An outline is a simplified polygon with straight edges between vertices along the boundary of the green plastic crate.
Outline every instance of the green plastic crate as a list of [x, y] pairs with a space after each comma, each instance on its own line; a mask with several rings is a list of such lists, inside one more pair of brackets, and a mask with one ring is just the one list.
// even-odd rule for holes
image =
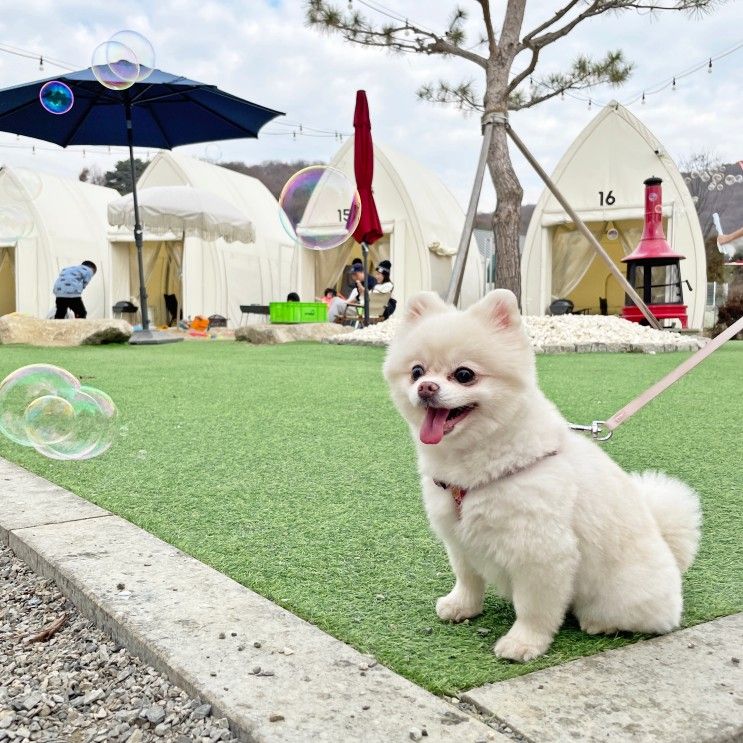
[[327, 305], [322, 302], [272, 302], [269, 304], [270, 322], [277, 324], [316, 323], [327, 322]]

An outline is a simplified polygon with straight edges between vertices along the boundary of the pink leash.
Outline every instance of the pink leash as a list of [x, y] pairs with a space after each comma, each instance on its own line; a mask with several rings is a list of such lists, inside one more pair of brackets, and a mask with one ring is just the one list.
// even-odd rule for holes
[[743, 316], [736, 322], [714, 338], [692, 356], [621, 409], [606, 421], [594, 421], [590, 426], [574, 425], [569, 426], [574, 430], [589, 431], [595, 439], [602, 441], [610, 439], [615, 429], [669, 387], [690, 371], [720, 347], [728, 340], [743, 330]]

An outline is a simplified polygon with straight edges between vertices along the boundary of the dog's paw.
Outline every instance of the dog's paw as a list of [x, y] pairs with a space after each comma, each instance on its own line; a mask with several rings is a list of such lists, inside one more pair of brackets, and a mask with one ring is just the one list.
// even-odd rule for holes
[[613, 635], [620, 631], [614, 626], [610, 626], [608, 623], [597, 620], [587, 620], [585, 621], [581, 620], [580, 625], [582, 631], [590, 635], [599, 635], [597, 634]]
[[527, 662], [545, 653], [551, 644], [552, 637], [531, 632], [520, 628], [512, 627], [510, 631], [498, 640], [494, 646], [493, 651], [499, 658], [520, 662]]
[[474, 617], [480, 614], [483, 608], [482, 602], [470, 601], [463, 600], [461, 596], [453, 591], [451, 593], [438, 599], [436, 605], [436, 612], [439, 618], [444, 621], [460, 622], [466, 619]]

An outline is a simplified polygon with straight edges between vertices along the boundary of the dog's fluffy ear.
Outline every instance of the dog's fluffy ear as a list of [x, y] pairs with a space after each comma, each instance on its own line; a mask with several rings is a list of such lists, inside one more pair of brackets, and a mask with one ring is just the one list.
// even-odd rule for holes
[[486, 319], [491, 326], [497, 329], [506, 329], [520, 326], [521, 318], [516, 297], [511, 291], [504, 289], [494, 289], [470, 308], [470, 312]]
[[443, 301], [436, 292], [425, 291], [414, 295], [408, 302], [405, 309], [404, 320], [406, 324], [414, 324], [427, 315], [436, 314], [450, 311], [452, 308]]

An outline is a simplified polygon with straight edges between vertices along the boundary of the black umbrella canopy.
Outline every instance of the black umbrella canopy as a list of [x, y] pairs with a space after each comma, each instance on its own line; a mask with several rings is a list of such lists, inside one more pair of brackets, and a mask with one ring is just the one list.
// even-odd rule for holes
[[[112, 89], [101, 84], [91, 67], [80, 71], [0, 90], [0, 130], [52, 142], [65, 147], [71, 145], [128, 145], [132, 177], [135, 220], [134, 236], [137, 249], [143, 331], [148, 332], [149, 325], [142, 253], [142, 230], [139, 214], [133, 152], [133, 146], [170, 149], [176, 146], [208, 141], [257, 137], [262, 126], [283, 113], [239, 98], [210, 85], [155, 69], [151, 70], [145, 79], [123, 89]], [[41, 103], [40, 94], [43, 86], [50, 81], [62, 81], [72, 92], [74, 103], [65, 114], [50, 113]], [[148, 336], [141, 343], [160, 342]]]
[[[257, 137], [262, 126], [283, 113], [245, 100], [225, 92], [213, 85], [202, 83], [156, 69], [143, 81], [123, 90], [112, 90], [103, 86], [95, 76], [91, 67], [80, 71], [0, 90], [0, 131], [6, 131], [55, 143], [65, 147], [71, 145], [129, 145], [125, 109], [131, 108], [131, 128], [134, 146], [168, 149], [182, 145], [207, 141]], [[39, 100], [39, 93], [44, 84], [57, 79], [69, 86], [75, 98], [73, 107], [64, 115], [51, 114], [44, 109]]]

